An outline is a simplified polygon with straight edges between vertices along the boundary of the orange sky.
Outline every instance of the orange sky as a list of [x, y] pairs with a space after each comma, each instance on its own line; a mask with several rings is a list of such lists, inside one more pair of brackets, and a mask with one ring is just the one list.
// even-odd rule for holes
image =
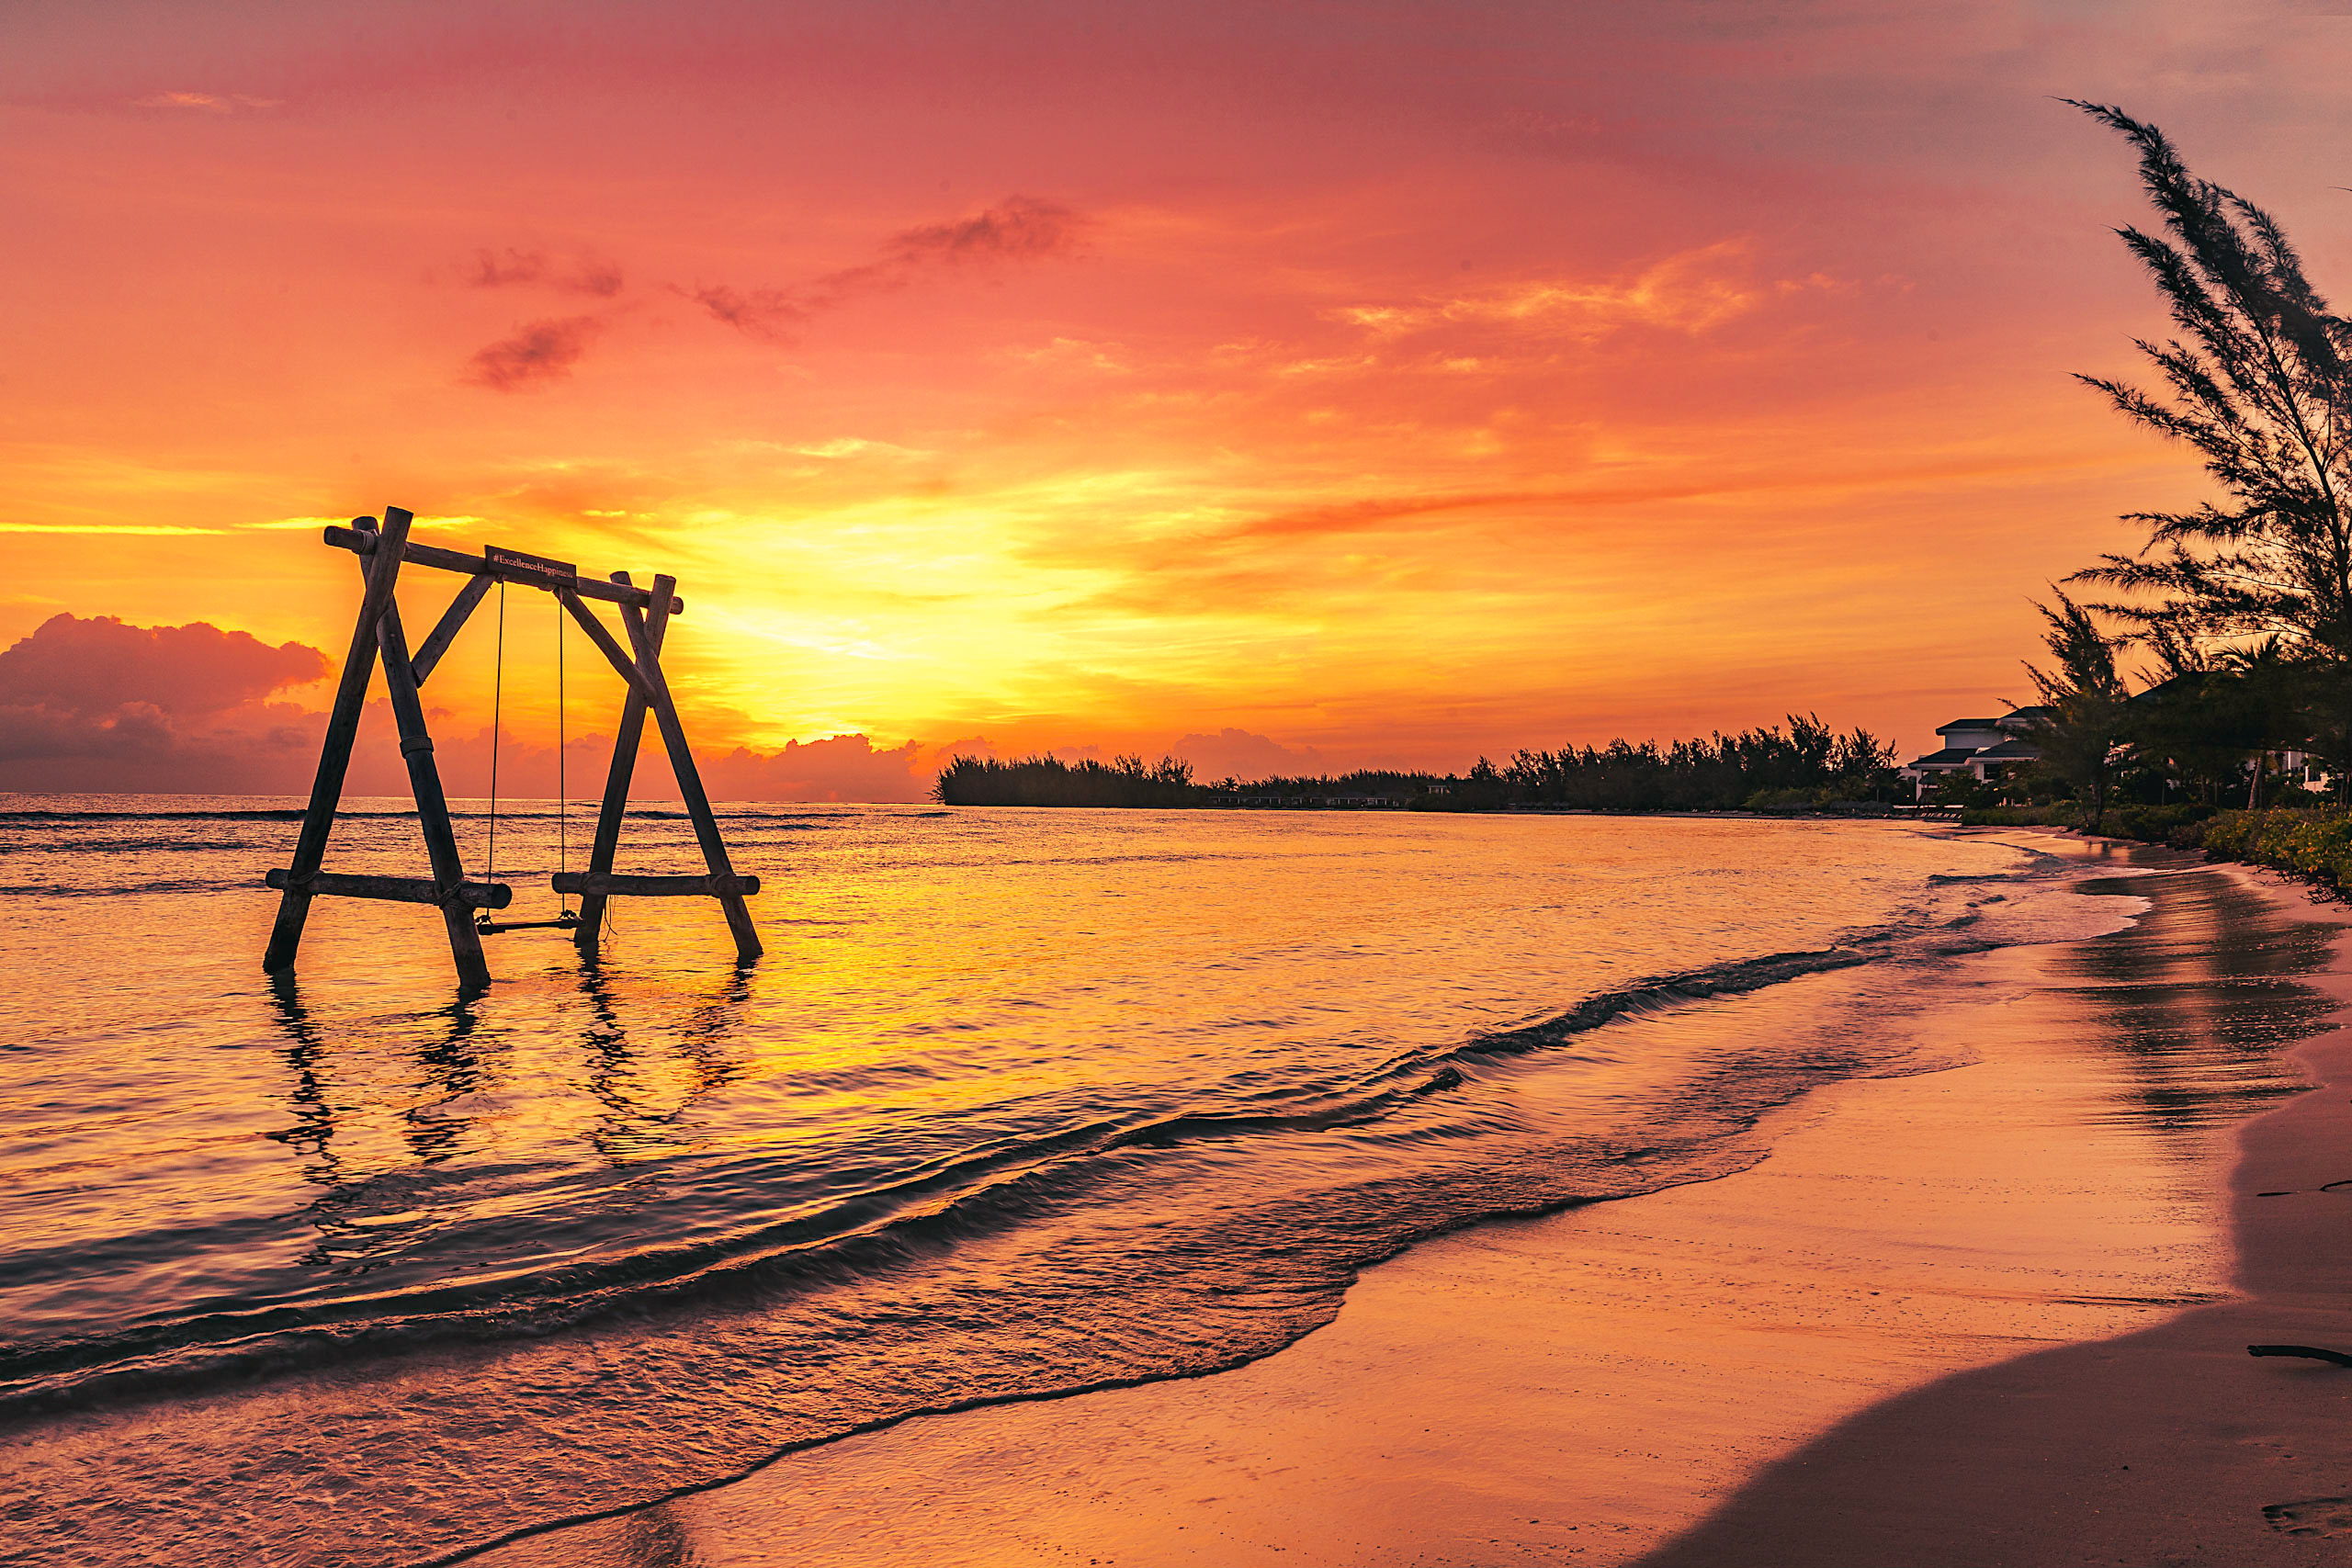
[[[703, 750], [863, 735], [905, 774], [944, 742], [1159, 751], [1184, 738], [1203, 766], [1464, 765], [1478, 752], [1741, 727], [1804, 707], [1927, 748], [1935, 723], [2023, 697], [2034, 592], [2130, 535], [2112, 515], [2195, 494], [2194, 468], [2106, 412], [2066, 372], [2128, 370], [2131, 337], [2165, 325], [2109, 228], [2141, 217], [2126, 150], [2051, 95], [2116, 100], [2288, 220], [2324, 288], [2352, 257], [2342, 84], [2352, 20], [2252, 6], [1029, 5], [657, 6], [13, 5], [0, 23], [0, 184], [13, 234], [0, 253], [0, 648], [60, 615], [219, 627], [342, 653], [357, 587], [351, 558], [318, 545], [314, 520], [407, 505], [435, 543], [507, 546], [683, 580], [672, 676]], [[508, 719], [545, 735], [553, 610], [537, 594], [511, 604]], [[487, 723], [492, 626], [481, 619], [427, 693], [453, 735]], [[576, 680], [571, 735], [607, 728], [617, 683]], [[324, 705], [316, 685], [240, 694], [257, 714]], [[405, 590], [413, 625], [457, 584], [439, 576]]]

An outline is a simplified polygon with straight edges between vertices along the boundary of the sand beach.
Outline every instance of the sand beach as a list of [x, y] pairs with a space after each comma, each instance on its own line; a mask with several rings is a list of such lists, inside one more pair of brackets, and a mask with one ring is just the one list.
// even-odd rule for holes
[[2115, 863], [2106, 891], [2147, 900], [2131, 928], [2083, 942], [1990, 952], [1970, 961], [2033, 981], [1981, 1010], [1946, 1009], [1914, 1025], [1967, 1043], [1971, 1066], [1834, 1086], [1781, 1112], [1769, 1159], [1723, 1179], [1453, 1234], [1364, 1271], [1333, 1324], [1272, 1357], [1223, 1374], [919, 1419], [782, 1457], [739, 1482], [616, 1518], [532, 1537], [473, 1559], [490, 1564], [733, 1564], [2312, 1563], [2343, 1561], [2352, 1510], [2343, 1463], [2352, 1372], [2316, 1360], [2249, 1358], [2248, 1343], [2293, 1342], [2352, 1350], [2341, 1188], [2352, 1043], [2329, 1016], [2352, 986], [2334, 944], [2342, 914], [2268, 874], [2120, 846], [2074, 846]]

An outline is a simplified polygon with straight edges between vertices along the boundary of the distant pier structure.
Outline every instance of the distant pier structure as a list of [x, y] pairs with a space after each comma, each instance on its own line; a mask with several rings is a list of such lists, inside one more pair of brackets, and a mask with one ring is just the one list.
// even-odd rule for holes
[[[381, 527], [372, 516], [324, 530], [324, 543], [357, 555], [366, 587], [324, 736], [319, 765], [290, 866], [268, 872], [265, 882], [282, 895], [264, 967], [275, 973], [293, 967], [311, 901], [318, 897], [351, 897], [434, 906], [442, 913], [460, 984], [472, 988], [490, 982], [481, 937], [537, 926], [567, 929], [583, 955], [594, 954], [608, 899], [616, 897], [708, 896], [719, 903], [742, 963], [763, 952], [744, 899], [759, 891], [758, 877], [736, 874], [701, 782], [659, 659], [669, 621], [684, 609], [672, 576], [656, 575], [650, 589], [637, 588], [623, 570], [602, 581], [581, 576], [573, 564], [492, 546], [477, 556], [411, 542], [412, 513], [387, 507]], [[466, 878], [419, 692], [491, 588], [509, 584], [549, 592], [626, 683], [627, 692], [586, 871], [556, 874], [549, 881], [557, 895], [580, 897], [581, 909], [551, 920], [499, 924], [483, 912], [507, 908], [513, 889], [496, 881]], [[322, 869], [361, 716], [379, 655], [432, 874], [428, 877], [336, 874]], [[653, 715], [705, 862], [703, 874], [631, 875], [612, 871], [645, 717]], [[420, 646], [411, 652], [393, 591], [403, 564], [455, 572], [467, 580]], [[628, 645], [627, 650], [587, 605], [587, 599], [616, 605]]]

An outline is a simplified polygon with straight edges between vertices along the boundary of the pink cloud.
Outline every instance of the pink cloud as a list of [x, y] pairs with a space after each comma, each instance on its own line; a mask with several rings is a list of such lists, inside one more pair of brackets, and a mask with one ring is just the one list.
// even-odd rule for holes
[[907, 228], [886, 240], [876, 261], [831, 272], [796, 287], [742, 289], [721, 284], [677, 289], [716, 319], [754, 339], [785, 342], [786, 333], [818, 312], [833, 309], [857, 296], [902, 288], [924, 269], [991, 261], [1027, 260], [1069, 252], [1076, 247], [1086, 220], [1062, 206], [1015, 194], [996, 206], [965, 217]]
[[0, 654], [0, 705], [40, 708], [78, 718], [102, 717], [128, 706], [182, 716], [215, 714], [326, 676], [332, 666], [322, 650], [290, 641], [273, 649], [243, 631], [226, 631], [202, 621], [181, 626], [139, 627], [112, 617], [80, 618], [62, 613]]
[[911, 740], [898, 748], [876, 748], [865, 736], [839, 735], [808, 742], [788, 741], [780, 750], [765, 753], [741, 747], [703, 765], [706, 786], [714, 798], [764, 801], [914, 802], [928, 798], [933, 775], [923, 763], [922, 748]]

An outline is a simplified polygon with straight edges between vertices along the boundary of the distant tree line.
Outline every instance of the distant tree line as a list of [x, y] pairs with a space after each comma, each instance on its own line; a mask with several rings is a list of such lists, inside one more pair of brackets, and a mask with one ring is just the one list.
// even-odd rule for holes
[[1519, 806], [1632, 811], [1799, 808], [1841, 802], [1888, 801], [1909, 795], [1894, 772], [1893, 748], [1860, 728], [1840, 735], [1814, 716], [1789, 716], [1786, 731], [1777, 726], [1669, 743], [1614, 741], [1606, 747], [1519, 752], [1502, 768], [1481, 757], [1465, 775], [1365, 770], [1343, 774], [1195, 783], [1190, 764], [1170, 757], [1148, 766], [1137, 756], [1065, 762], [1048, 754], [1007, 761], [957, 755], [938, 774], [933, 797], [948, 805], [1131, 807], [1227, 807], [1262, 804], [1380, 805], [1426, 810], [1495, 810]]
[[[1511, 799], [1619, 811], [1719, 809], [1747, 806], [1784, 807], [1839, 800], [1889, 799], [1905, 791], [1895, 774], [1894, 748], [1860, 727], [1846, 734], [1835, 733], [1815, 716], [1790, 716], [1786, 733], [1778, 726], [1658, 746], [1616, 739], [1608, 748], [1520, 752], [1491, 778]], [[1486, 784], [1473, 769], [1473, 785]]]
[[1191, 764], [1170, 757], [1148, 766], [1137, 756], [1121, 756], [1109, 765], [1091, 759], [1067, 763], [1047, 753], [1010, 761], [958, 755], [940, 771], [933, 787], [933, 798], [944, 804], [1049, 807], [1177, 807], [1199, 804], [1200, 788], [1193, 783]]

